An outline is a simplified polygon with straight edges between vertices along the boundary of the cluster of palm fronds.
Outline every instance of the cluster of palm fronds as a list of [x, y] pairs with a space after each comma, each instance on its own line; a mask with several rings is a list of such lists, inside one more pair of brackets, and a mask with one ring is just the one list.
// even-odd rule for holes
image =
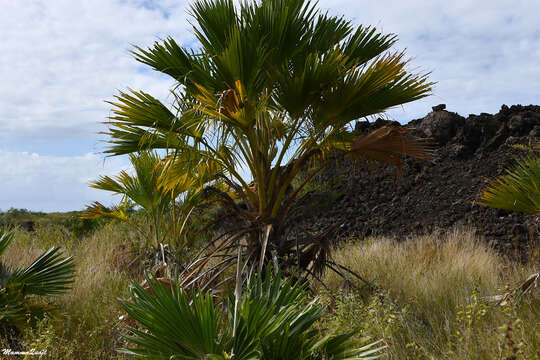
[[[333, 228], [318, 234], [299, 234], [292, 231], [309, 203], [301, 190], [330, 163], [331, 152], [339, 151], [354, 159], [393, 165], [400, 171], [403, 156], [426, 160], [430, 152], [425, 143], [410, 136], [404, 128], [386, 126], [364, 135], [354, 136], [349, 127], [353, 121], [383, 113], [390, 108], [429, 96], [432, 86], [425, 74], [409, 73], [404, 52], [390, 52], [397, 39], [394, 34], [383, 35], [371, 27], [356, 26], [343, 18], [321, 13], [310, 0], [269, 0], [236, 3], [232, 0], [198, 0], [192, 4], [193, 30], [200, 46], [197, 50], [182, 48], [171, 37], [147, 49], [137, 47], [133, 53], [138, 61], [175, 79], [172, 108], [143, 91], [121, 92], [115, 99], [109, 125], [110, 146], [106, 152], [113, 155], [129, 154], [135, 174], [124, 171], [115, 177], [102, 176], [90, 186], [124, 196], [118, 206], [110, 209], [97, 202], [89, 206], [84, 217], [109, 217], [126, 220], [129, 203], [141, 207], [150, 220], [152, 237], [157, 247], [170, 237], [185, 245], [188, 221], [195, 208], [212, 201], [224, 208], [220, 219], [234, 224], [233, 228], [216, 234], [178, 279], [172, 279], [170, 288], [151, 278], [147, 289], [135, 284], [130, 299], [121, 305], [142, 328], [132, 328], [128, 338], [135, 346], [123, 351], [148, 359], [375, 359], [381, 350], [376, 342], [360, 348], [352, 338], [354, 334], [322, 334], [315, 329], [323, 311], [314, 300], [309, 301], [304, 287], [308, 276], [319, 277], [327, 268], [343, 276], [354, 273], [331, 259]], [[62, 257], [58, 248], [49, 249], [26, 269], [14, 269], [0, 262], [0, 325], [21, 326], [28, 320], [55, 310], [50, 305], [33, 301], [32, 295], [50, 296], [65, 292], [73, 281], [74, 267], [71, 258]], [[481, 198], [484, 205], [540, 215], [540, 164], [537, 156], [523, 159], [504, 176], [492, 182]], [[228, 297], [216, 298], [212, 290], [231, 279], [234, 289]], [[6, 250], [14, 234], [0, 229], [0, 256]], [[280, 273], [272, 274], [270, 269], [281, 267], [290, 280], [283, 280]], [[296, 179], [307, 172], [304, 181], [294, 187]], [[190, 286], [200, 291], [187, 292]]]
[[[146, 330], [132, 329], [134, 336], [129, 338], [136, 346], [127, 352], [148, 358], [328, 359], [369, 358], [380, 349], [356, 348], [350, 334], [320, 336], [313, 328], [322, 311], [314, 302], [308, 303], [302, 287], [306, 276], [321, 274], [327, 267], [340, 274], [350, 271], [331, 260], [332, 228], [320, 234], [293, 234], [291, 230], [309, 204], [301, 190], [329, 164], [331, 152], [340, 151], [353, 158], [394, 165], [400, 170], [402, 155], [427, 160], [429, 151], [423, 142], [413, 138], [402, 128], [385, 127], [359, 137], [352, 136], [349, 125], [357, 119], [379, 114], [390, 108], [430, 95], [432, 85], [425, 74], [415, 74], [405, 70], [408, 62], [403, 52], [389, 52], [397, 39], [393, 34], [384, 35], [369, 27], [355, 27], [348, 20], [319, 12], [310, 0], [270, 0], [235, 3], [231, 0], [199, 0], [192, 3], [193, 30], [200, 46], [197, 50], [182, 48], [171, 37], [146, 50], [138, 47], [132, 52], [138, 61], [172, 77], [177, 82], [171, 92], [175, 100], [171, 108], [143, 91], [122, 92], [116, 97], [109, 123], [110, 146], [106, 153], [117, 155], [140, 153], [142, 158], [151, 160], [143, 169], [137, 156], [130, 155], [137, 176], [122, 174], [115, 179], [103, 177], [91, 186], [122, 194], [146, 210], [157, 228], [159, 215], [153, 209], [165, 208], [178, 197], [185, 199], [196, 193], [192, 207], [185, 207], [181, 216], [187, 217], [198, 203], [209, 202], [221, 205], [219, 220], [233, 226], [216, 228], [214, 240], [208, 242], [169, 289], [154, 281], [148, 281], [148, 288], [134, 286], [130, 302], [122, 303], [127, 312]], [[236, 291], [220, 304], [215, 306], [214, 291], [230, 280]], [[293, 279], [283, 283], [279, 275], [274, 279], [267, 270], [277, 266]], [[243, 293], [245, 274], [266, 274], [247, 284]], [[306, 180], [294, 188], [295, 180], [307, 171]], [[156, 150], [165, 156], [160, 160], [151, 152]], [[97, 215], [104, 208], [99, 204], [95, 205]], [[156, 244], [162, 240], [156, 228]]]
[[[190, 268], [193, 279], [217, 258], [220, 265], [211, 272], [223, 273], [228, 266], [233, 267], [239, 254], [252, 267], [261, 271], [274, 257], [285, 268], [303, 275], [320, 273], [330, 263], [331, 230], [315, 236], [307, 234], [293, 236], [290, 231], [305, 204], [301, 189], [328, 164], [331, 151], [342, 151], [355, 158], [400, 166], [403, 154], [424, 160], [429, 156], [425, 144], [411, 137], [403, 128], [384, 127], [370, 134], [354, 138], [349, 125], [357, 119], [379, 114], [390, 108], [430, 95], [432, 85], [425, 74], [413, 74], [406, 69], [408, 62], [403, 52], [389, 51], [398, 39], [392, 34], [381, 34], [371, 27], [355, 26], [345, 19], [319, 12], [310, 0], [276, 0], [244, 2], [237, 6], [232, 0], [200, 0], [192, 3], [193, 30], [200, 45], [196, 50], [181, 47], [170, 37], [148, 49], [136, 48], [133, 54], [138, 61], [172, 77], [177, 82], [171, 92], [175, 101], [171, 108], [143, 91], [121, 92], [114, 103], [109, 125], [110, 147], [106, 152], [113, 155], [131, 154], [142, 151], [160, 150], [167, 154], [161, 162], [159, 179], [161, 191], [180, 194], [177, 188], [194, 176], [205, 185], [202, 193], [221, 204], [227, 221], [235, 224], [233, 231], [216, 239]], [[294, 178], [309, 169], [305, 182], [293, 189]]]
[[107, 207], [97, 201], [89, 205], [82, 215], [83, 218], [95, 218], [106, 217], [118, 219], [124, 221], [128, 219], [129, 210], [135, 206], [140, 207], [149, 220], [150, 228], [148, 232], [140, 229], [142, 236], [150, 236], [153, 240], [155, 246], [165, 242], [173, 242], [175, 246], [180, 247], [186, 242], [185, 230], [188, 221], [193, 210], [204, 202], [201, 193], [202, 186], [210, 177], [208, 173], [198, 173], [192, 169], [185, 169], [185, 175], [176, 181], [175, 186], [171, 188], [164, 188], [161, 184], [164, 173], [161, 159], [157, 153], [144, 151], [129, 156], [133, 171], [133, 175], [124, 170], [114, 177], [102, 176], [90, 183], [90, 187], [111, 192], [122, 196], [119, 206]]
[[173, 282], [169, 289], [154, 279], [148, 279], [149, 290], [135, 284], [131, 291], [131, 300], [122, 302], [123, 307], [143, 328], [130, 328], [131, 335], [126, 336], [135, 346], [122, 351], [146, 359], [260, 359], [264, 360], [279, 359], [321, 359], [375, 359], [381, 356], [380, 340], [360, 347], [352, 338], [354, 333], [338, 333], [324, 329], [317, 329], [316, 324], [322, 318], [323, 310], [315, 300], [309, 300], [303, 284], [283, 279], [279, 273], [275, 275], [268, 272], [263, 277], [253, 274], [235, 288], [222, 303], [216, 304], [216, 300], [208, 293], [200, 292], [191, 299], [178, 282]]

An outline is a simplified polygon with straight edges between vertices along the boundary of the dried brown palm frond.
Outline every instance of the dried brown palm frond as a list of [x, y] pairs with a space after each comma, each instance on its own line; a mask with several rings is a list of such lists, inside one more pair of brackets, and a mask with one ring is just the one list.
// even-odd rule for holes
[[500, 303], [511, 298], [518, 298], [528, 293], [532, 293], [533, 289], [540, 288], [540, 273], [536, 273], [529, 276], [526, 280], [516, 287], [505, 293], [500, 295], [488, 296], [484, 298], [485, 301], [490, 302]]
[[402, 168], [402, 158], [404, 155], [421, 160], [427, 160], [432, 156], [432, 151], [427, 141], [415, 138], [410, 135], [406, 128], [395, 126], [384, 126], [368, 134], [359, 136], [353, 141], [349, 155], [356, 159], [366, 158], [369, 161], [374, 161], [380, 163], [394, 165], [398, 170], [398, 174], [401, 174]]

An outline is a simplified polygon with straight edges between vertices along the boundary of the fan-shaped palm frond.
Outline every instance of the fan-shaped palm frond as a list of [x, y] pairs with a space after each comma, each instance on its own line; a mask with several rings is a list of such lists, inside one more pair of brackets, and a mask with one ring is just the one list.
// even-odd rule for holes
[[[116, 177], [102, 176], [96, 180], [91, 182], [90, 186], [94, 188], [111, 192], [123, 196], [122, 203], [130, 201], [144, 209], [151, 219], [153, 230], [154, 241], [157, 245], [162, 239], [162, 222], [167, 211], [168, 212], [174, 199], [173, 190], [166, 190], [160, 186], [159, 181], [163, 171], [160, 165], [161, 160], [157, 154], [152, 152], [143, 152], [136, 154], [130, 154], [130, 160], [135, 174], [130, 174], [126, 171], [122, 171]], [[110, 210], [101, 204], [96, 202], [88, 207], [82, 216], [85, 217], [111, 217], [126, 221], [127, 217], [124, 206], [120, 205]]]
[[102, 176], [90, 183], [90, 187], [111, 192], [122, 196], [122, 202], [117, 206], [108, 208], [98, 202], [89, 205], [80, 217], [87, 218], [97, 218], [102, 217], [115, 218], [123, 221], [127, 220], [127, 210], [128, 202], [140, 206], [151, 219], [151, 232], [156, 245], [164, 240], [166, 236], [179, 241], [192, 210], [205, 201], [201, 193], [203, 187], [215, 178], [215, 173], [221, 170], [219, 163], [208, 158], [210, 156], [201, 152], [182, 152], [178, 155], [172, 153], [161, 160], [157, 153], [145, 151], [135, 154], [130, 154], [130, 160], [133, 167], [133, 175], [124, 170], [117, 176]]
[[483, 190], [479, 204], [486, 206], [513, 211], [517, 211], [538, 216], [540, 216], [540, 157], [534, 155], [530, 155], [517, 161], [515, 165], [507, 169], [506, 174], [502, 176], [490, 181], [488, 187]]
[[209, 293], [200, 292], [190, 300], [177, 281], [173, 283], [170, 290], [155, 279], [148, 279], [149, 292], [136, 283], [132, 288], [130, 301], [121, 301], [122, 308], [143, 328], [130, 328], [132, 335], [126, 337], [135, 346], [121, 351], [147, 359], [179, 358], [186, 359], [260, 359], [264, 360], [293, 359], [297, 360], [332, 359], [375, 359], [381, 356], [382, 348], [377, 341], [361, 347], [352, 339], [352, 334], [321, 333], [314, 326], [323, 316], [323, 310], [314, 299], [310, 301], [302, 284], [267, 273], [264, 277], [253, 275], [248, 278], [243, 292], [230, 293], [227, 302], [217, 304]]
[[[21, 327], [25, 326], [27, 317], [36, 318], [55, 311], [53, 306], [43, 303], [36, 302], [31, 300], [31, 295], [46, 296], [56, 296], [67, 292], [74, 279], [74, 264], [71, 257], [62, 257], [59, 247], [54, 247], [42, 254], [27, 268], [14, 268], [6, 265], [0, 260], [0, 323]], [[7, 231], [0, 228], [0, 256], [14, 239], [14, 231]]]

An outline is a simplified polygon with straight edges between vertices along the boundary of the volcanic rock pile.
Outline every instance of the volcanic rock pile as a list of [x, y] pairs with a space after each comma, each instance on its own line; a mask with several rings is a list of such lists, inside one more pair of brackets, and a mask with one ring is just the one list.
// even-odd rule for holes
[[[432, 159], [423, 163], [410, 159], [406, 159], [402, 180], [396, 180], [396, 170], [387, 166], [370, 170], [352, 161], [338, 156], [335, 163], [319, 176], [318, 181], [326, 191], [313, 191], [314, 205], [311, 212], [299, 226], [305, 230], [315, 232], [339, 223], [337, 234], [339, 238], [360, 237], [374, 235], [389, 235], [404, 239], [415, 234], [428, 233], [438, 229], [447, 229], [459, 224], [474, 227], [480, 236], [502, 249], [522, 246], [529, 241], [531, 229], [535, 227], [535, 218], [526, 215], [483, 207], [475, 204], [488, 179], [504, 174], [505, 168], [512, 164], [523, 152], [509, 145], [532, 143], [540, 139], [540, 106], [503, 106], [497, 114], [470, 115], [466, 118], [445, 110], [445, 105], [438, 105], [424, 118], [412, 121], [405, 126], [417, 136], [431, 139], [434, 145], [434, 155]], [[365, 132], [389, 123], [381, 120], [370, 123], [358, 122], [355, 132]]]

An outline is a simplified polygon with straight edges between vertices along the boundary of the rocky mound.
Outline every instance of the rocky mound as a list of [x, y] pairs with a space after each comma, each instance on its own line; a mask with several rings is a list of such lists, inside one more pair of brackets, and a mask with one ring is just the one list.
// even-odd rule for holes
[[[488, 178], [504, 174], [504, 169], [514, 162], [515, 157], [524, 154], [508, 145], [527, 144], [540, 139], [540, 106], [502, 106], [500, 112], [494, 115], [483, 113], [479, 115], [470, 115], [466, 118], [445, 110], [445, 105], [439, 105], [424, 118], [412, 121], [406, 125], [415, 135], [432, 139], [435, 149], [433, 160], [422, 163], [406, 159], [403, 179], [396, 181], [396, 170], [387, 166], [372, 170], [364, 168], [351, 161], [338, 157], [335, 164], [319, 176], [318, 182], [325, 191], [314, 191], [312, 197], [317, 206], [310, 206], [314, 210], [299, 227], [314, 232], [339, 223], [338, 238], [360, 237], [372, 235], [392, 235], [403, 239], [413, 234], [427, 233], [439, 229], [445, 229], [459, 224], [472, 226], [488, 241], [503, 249], [527, 243], [535, 220], [531, 216], [483, 207], [475, 204]], [[383, 125], [383, 120], [372, 123], [358, 123], [355, 130], [361, 132]]]

